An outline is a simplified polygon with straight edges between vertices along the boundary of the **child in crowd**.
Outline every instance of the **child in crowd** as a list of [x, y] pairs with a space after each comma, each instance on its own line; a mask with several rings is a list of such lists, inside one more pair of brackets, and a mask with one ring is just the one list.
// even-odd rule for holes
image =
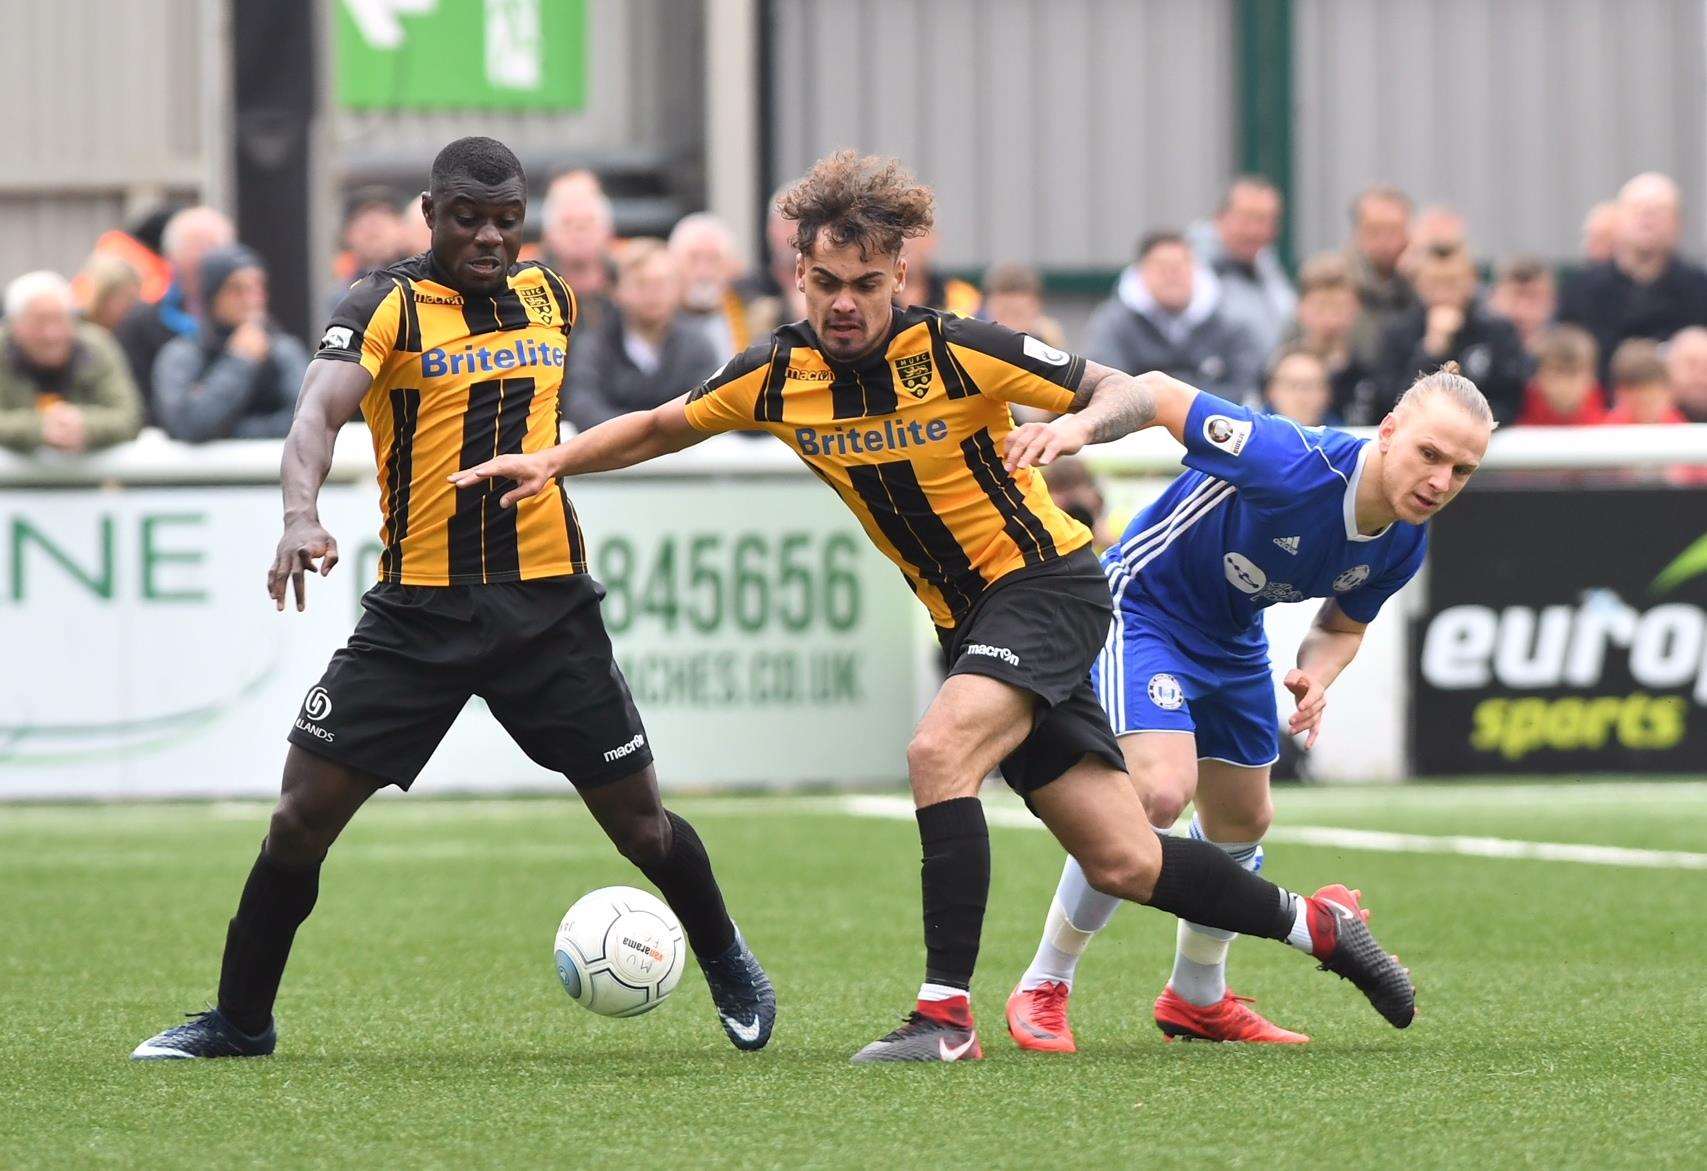
[[1689, 421], [1678, 408], [1659, 344], [1649, 339], [1633, 338], [1622, 343], [1614, 353], [1610, 368], [1615, 403], [1604, 421], [1614, 424], [1658, 424], [1683, 423]]
[[1596, 377], [1598, 348], [1592, 336], [1584, 329], [1571, 325], [1551, 325], [1539, 331], [1531, 347], [1537, 364], [1536, 373], [1526, 388], [1523, 410], [1517, 421], [1521, 425], [1564, 426], [1596, 425], [1606, 421], [1606, 405]]

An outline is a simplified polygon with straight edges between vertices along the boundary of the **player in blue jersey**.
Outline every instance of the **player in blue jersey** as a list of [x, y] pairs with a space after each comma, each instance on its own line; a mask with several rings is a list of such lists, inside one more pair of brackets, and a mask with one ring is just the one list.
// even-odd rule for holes
[[[1370, 441], [1257, 413], [1157, 374], [1158, 419], [1185, 419], [1175, 434], [1186, 446], [1186, 470], [1101, 559], [1117, 602], [1116, 619], [1092, 678], [1154, 827], [1165, 834], [1188, 803], [1196, 803], [1190, 836], [1214, 843], [1252, 872], [1262, 868], [1262, 838], [1270, 824], [1269, 768], [1278, 756], [1278, 717], [1262, 613], [1271, 603], [1326, 598], [1284, 684], [1297, 700], [1287, 728], [1313, 745], [1320, 728], [1327, 689], [1356, 655], [1368, 622], [1423, 563], [1427, 521], [1456, 496], [1482, 460], [1495, 424], [1483, 394], [1451, 363], [1410, 386]], [[1075, 1047], [1066, 1009], [1078, 959], [1120, 902], [1091, 888], [1077, 862], [1068, 859], [1035, 957], [1008, 1002], [1009, 1031], [1024, 1049], [1069, 1052]], [[1298, 1044], [1309, 1038], [1268, 1023], [1225, 985], [1225, 960], [1233, 934], [1181, 921], [1173, 976], [1155, 1004], [1155, 1019], [1166, 1036]]]

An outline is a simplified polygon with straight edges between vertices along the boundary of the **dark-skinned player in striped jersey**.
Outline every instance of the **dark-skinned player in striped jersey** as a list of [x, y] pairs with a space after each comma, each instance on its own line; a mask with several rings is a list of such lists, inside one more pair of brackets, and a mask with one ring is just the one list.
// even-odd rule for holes
[[[854, 1061], [953, 1061], [982, 1057], [968, 998], [990, 883], [990, 845], [978, 789], [996, 765], [1099, 890], [1201, 923], [1288, 943], [1354, 983], [1392, 1025], [1407, 1026], [1415, 1010], [1408, 973], [1376, 943], [1360, 915], [1330, 888], [1306, 898], [1270, 884], [1206, 842], [1154, 834], [1089, 678], [1110, 626], [1113, 603], [1086, 530], [1052, 503], [1038, 468], [1063, 455], [1157, 424], [1179, 436], [1190, 403], [1159, 382], [1099, 366], [993, 324], [894, 303], [907, 278], [901, 245], [932, 226], [933, 196], [896, 162], [843, 151], [820, 161], [779, 200], [780, 213], [795, 224], [796, 272], [809, 314], [736, 357], [708, 381], [661, 407], [613, 419], [545, 452], [502, 456], [473, 465], [452, 481], [463, 489], [487, 480], [512, 481], [501, 502], [523, 502], [554, 489], [557, 478], [629, 467], [730, 430], [763, 430], [784, 441], [859, 518], [872, 542], [895, 562], [933, 618], [949, 662], [949, 675], [916, 728], [906, 754], [921, 844], [926, 971], [916, 1004], [900, 1026], [858, 1052]], [[1054, 422], [1015, 427], [1010, 402], [1062, 413]]]
[[586, 571], [585, 543], [567, 494], [556, 492], [515, 509], [500, 507], [492, 484], [459, 491], [445, 481], [475, 453], [541, 451], [557, 440], [559, 390], [577, 312], [575, 295], [555, 273], [534, 262], [517, 263], [528, 190], [514, 153], [495, 139], [468, 136], [448, 144], [435, 159], [420, 208], [432, 232], [430, 250], [373, 273], [353, 284], [329, 323], [305, 377], [282, 463], [284, 530], [267, 577], [268, 594], [282, 612], [289, 592], [302, 610], [307, 573], [328, 574], [339, 560], [337, 542], [318, 520], [317, 505], [338, 430], [360, 410], [374, 439], [383, 521], [379, 581], [362, 596], [364, 615], [306, 698], [291, 728], [279, 800], [227, 931], [216, 1006], [141, 1043], [132, 1057], [149, 1060], [264, 1056], [275, 1049], [274, 1002], [297, 931], [317, 902], [322, 862], [347, 823], [374, 793], [390, 784], [407, 791], [471, 696], [480, 695], [511, 738], [537, 764], [565, 775], [614, 845], [656, 886], [678, 916], [703, 971], [723, 1030], [736, 1047], [753, 1051], [768, 1042], [775, 1018], [775, 991], [728, 915], [704, 845], [688, 822], [663, 807], [647, 738], [600, 617], [601, 588]]

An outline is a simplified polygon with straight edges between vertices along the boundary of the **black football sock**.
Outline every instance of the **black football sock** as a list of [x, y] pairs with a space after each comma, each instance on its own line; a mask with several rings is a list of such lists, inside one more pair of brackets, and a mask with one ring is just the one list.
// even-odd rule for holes
[[1163, 857], [1162, 867], [1148, 904], [1194, 923], [1248, 935], [1286, 941], [1295, 919], [1291, 894], [1244, 868], [1211, 842], [1159, 834]]
[[656, 886], [682, 923], [684, 933], [697, 956], [708, 959], [721, 955], [734, 943], [735, 933], [703, 843], [691, 824], [667, 809], [665, 815], [672, 829], [671, 846], [661, 861], [640, 868], [648, 880]]
[[916, 810], [922, 849], [921, 875], [926, 956], [926, 983], [968, 990], [977, 958], [990, 881], [990, 845], [982, 804], [978, 797], [964, 797], [933, 804]]
[[220, 975], [218, 1002], [221, 1013], [246, 1034], [263, 1033], [270, 1023], [274, 1001], [297, 929], [311, 912], [317, 899], [320, 865], [302, 869], [280, 866], [268, 856], [264, 845], [247, 879], [236, 914], [230, 921]]

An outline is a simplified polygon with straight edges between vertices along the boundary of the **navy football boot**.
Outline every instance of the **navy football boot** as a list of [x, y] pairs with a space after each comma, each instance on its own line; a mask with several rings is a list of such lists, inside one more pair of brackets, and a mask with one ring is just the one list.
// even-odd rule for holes
[[185, 1023], [170, 1028], [143, 1042], [131, 1053], [132, 1060], [163, 1060], [232, 1057], [256, 1057], [271, 1055], [276, 1047], [277, 1029], [270, 1023], [263, 1033], [251, 1036], [242, 1032], [215, 1008], [201, 1013], [187, 1015]]
[[763, 1048], [770, 1038], [776, 1017], [776, 998], [774, 987], [737, 927], [734, 941], [724, 953], [710, 959], [699, 959], [716, 1010], [728, 1038], [739, 1050], [753, 1051]]

